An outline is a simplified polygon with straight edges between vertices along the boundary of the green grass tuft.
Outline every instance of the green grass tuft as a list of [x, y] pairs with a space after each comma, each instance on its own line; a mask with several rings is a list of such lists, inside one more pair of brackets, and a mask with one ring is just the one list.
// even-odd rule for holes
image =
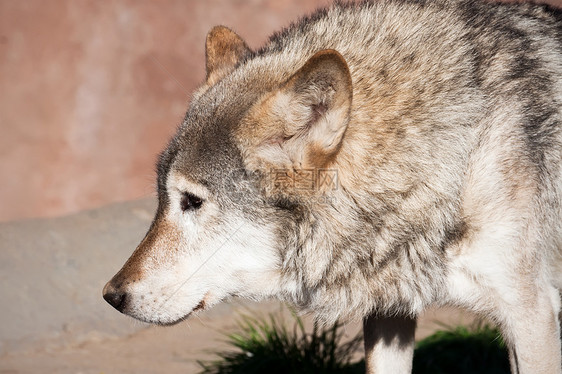
[[203, 369], [202, 374], [251, 374], [255, 373], [282, 374], [295, 373], [304, 374], [321, 373], [325, 374], [334, 373], [355, 373], [351, 364], [352, 355], [357, 351], [362, 342], [361, 335], [347, 342], [342, 342], [343, 333], [341, 328], [341, 324], [337, 323], [329, 328], [320, 328], [315, 325], [311, 332], [306, 332], [302, 321], [298, 316], [294, 316], [295, 322], [292, 330], [288, 330], [286, 325], [270, 314], [269, 320], [244, 316], [239, 323], [240, 332], [227, 334], [227, 342], [238, 350], [218, 353], [220, 359], [212, 362], [199, 362]]
[[486, 325], [469, 329], [465, 327], [459, 327], [446, 331], [439, 331], [417, 343], [414, 357], [413, 372], [417, 374], [443, 374], [447, 373], [466, 374], [497, 374], [510, 373], [507, 349], [497, 329]]

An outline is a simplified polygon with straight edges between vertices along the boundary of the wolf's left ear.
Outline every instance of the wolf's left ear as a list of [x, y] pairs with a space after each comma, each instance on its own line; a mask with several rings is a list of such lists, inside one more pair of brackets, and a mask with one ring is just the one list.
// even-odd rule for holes
[[206, 80], [208, 85], [213, 85], [224, 76], [232, 71], [236, 65], [245, 57], [251, 53], [250, 49], [241, 37], [225, 26], [215, 26], [208, 32], [206, 40]]
[[322, 50], [311, 57], [280, 89], [275, 96], [272, 109], [278, 116], [282, 116], [284, 124], [282, 147], [294, 163], [303, 166], [322, 167], [338, 150], [349, 122], [352, 98], [352, 79], [346, 62], [342, 55], [334, 50]]

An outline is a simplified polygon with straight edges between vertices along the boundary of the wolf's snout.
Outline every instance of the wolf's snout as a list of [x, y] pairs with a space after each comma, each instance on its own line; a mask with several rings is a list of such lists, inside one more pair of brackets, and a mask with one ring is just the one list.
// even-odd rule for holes
[[109, 281], [103, 289], [103, 298], [112, 306], [122, 313], [125, 306], [126, 292], [121, 291], [116, 289]]

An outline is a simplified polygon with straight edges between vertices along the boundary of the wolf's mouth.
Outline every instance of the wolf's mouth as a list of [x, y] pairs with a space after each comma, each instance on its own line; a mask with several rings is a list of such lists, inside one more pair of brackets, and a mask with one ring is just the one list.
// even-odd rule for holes
[[207, 294], [192, 311], [191, 313], [201, 310], [204, 310], [206, 305], [206, 303], [205, 301]]
[[209, 294], [207, 293], [199, 303], [188, 313], [182, 317], [174, 321], [168, 322], [155, 322], [156, 324], [166, 326], [171, 326], [179, 323], [189, 318], [193, 313], [198, 311], [203, 310], [206, 308], [207, 304], [206, 300], [208, 299]]

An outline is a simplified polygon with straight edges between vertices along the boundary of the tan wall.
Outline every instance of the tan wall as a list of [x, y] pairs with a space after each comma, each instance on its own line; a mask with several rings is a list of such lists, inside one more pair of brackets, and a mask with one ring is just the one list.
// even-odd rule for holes
[[155, 157], [184, 115], [191, 91], [204, 77], [204, 38], [209, 28], [216, 24], [223, 24], [233, 27], [255, 48], [264, 42], [268, 34], [328, 0], [167, 0], [163, 1], [89, 0], [0, 0], [0, 220], [58, 215], [117, 201], [153, 195]]
[[304, 12], [313, 10], [323, 0], [270, 0], [232, 1], [224, 0], [202, 1], [168, 0], [164, 1], [0, 0], [0, 221], [28, 217], [58, 215], [111, 202], [147, 196], [153, 193], [155, 157], [184, 115], [191, 92], [204, 77], [204, 37], [214, 24], [230, 25], [247, 39], [250, 45], [256, 47], [265, 41], [268, 34]]

